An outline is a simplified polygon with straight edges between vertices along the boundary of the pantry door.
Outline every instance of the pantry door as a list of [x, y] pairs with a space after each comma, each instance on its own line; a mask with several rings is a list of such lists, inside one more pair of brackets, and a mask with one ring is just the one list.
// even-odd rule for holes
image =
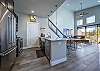
[[27, 46], [30, 47], [38, 47], [39, 45], [38, 36], [39, 38], [39, 24], [34, 22], [28, 22], [27, 25]]

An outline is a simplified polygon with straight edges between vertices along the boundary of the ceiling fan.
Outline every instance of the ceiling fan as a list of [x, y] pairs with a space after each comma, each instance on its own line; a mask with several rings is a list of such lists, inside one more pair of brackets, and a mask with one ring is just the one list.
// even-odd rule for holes
[[79, 15], [80, 17], [84, 17], [82, 16], [89, 14], [85, 11], [81, 11], [83, 10], [83, 4], [84, 0], [82, 0], [80, 1], [81, 13]]

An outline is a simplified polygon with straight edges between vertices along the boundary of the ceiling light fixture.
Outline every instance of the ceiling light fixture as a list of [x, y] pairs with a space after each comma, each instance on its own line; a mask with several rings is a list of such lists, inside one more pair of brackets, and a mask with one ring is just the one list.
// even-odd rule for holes
[[67, 6], [70, 6], [70, 4], [67, 4]]
[[[84, 17], [83, 16], [88, 14], [89, 13], [83, 11], [80, 13], [80, 17]], [[83, 10], [83, 0], [81, 0], [80, 5], [81, 6], [81, 10]]]
[[[81, 11], [83, 8], [83, 0], [81, 0], [80, 3]], [[80, 14], [81, 18], [83, 16], [83, 12], [81, 12]]]
[[96, 1], [99, 3], [100, 3], [100, 0]]
[[36, 12], [32, 10], [31, 12], [33, 13]]

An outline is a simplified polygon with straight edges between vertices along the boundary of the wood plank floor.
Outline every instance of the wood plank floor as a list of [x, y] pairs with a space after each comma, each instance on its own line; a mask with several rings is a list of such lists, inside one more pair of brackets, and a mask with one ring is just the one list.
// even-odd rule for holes
[[68, 60], [65, 62], [52, 67], [50, 66], [47, 59], [46, 58], [46, 57], [37, 58], [36, 54], [36, 50], [38, 50], [38, 48], [35, 48], [27, 49], [23, 51], [23, 55], [18, 58], [17, 59], [15, 64], [13, 68], [12, 67], [12, 71], [100, 71], [100, 64], [99, 60], [100, 62], [99, 56], [100, 58], [100, 51], [99, 47], [96, 46], [98, 45], [83, 45], [85, 46], [80, 46], [83, 48], [79, 49], [75, 50], [77, 51], [70, 51], [70, 55], [68, 55]]

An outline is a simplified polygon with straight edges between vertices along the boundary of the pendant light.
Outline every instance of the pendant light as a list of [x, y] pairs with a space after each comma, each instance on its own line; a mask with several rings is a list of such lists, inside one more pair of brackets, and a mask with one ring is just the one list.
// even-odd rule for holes
[[[83, 0], [81, 0], [80, 5], [82, 11], [83, 8]], [[83, 12], [81, 12], [80, 14], [81, 18], [83, 16]]]
[[89, 14], [86, 12], [82, 11], [83, 9], [83, 4], [84, 0], [81, 0], [80, 3], [81, 10], [80, 17], [84, 17], [82, 16]]

